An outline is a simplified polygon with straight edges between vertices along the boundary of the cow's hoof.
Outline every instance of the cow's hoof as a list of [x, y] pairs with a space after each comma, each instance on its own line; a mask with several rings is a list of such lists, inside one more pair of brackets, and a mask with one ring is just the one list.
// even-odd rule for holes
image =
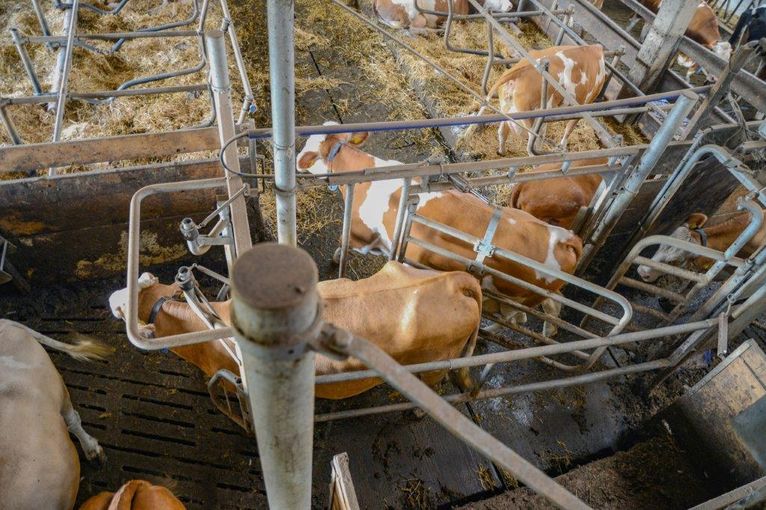
[[106, 464], [107, 459], [104, 451], [102, 447], [97, 444], [94, 448], [90, 448], [84, 451], [87, 460], [97, 465], [102, 466]]
[[335, 265], [339, 265], [340, 263], [342, 248], [338, 247], [335, 251], [333, 255], [332, 260]]
[[556, 325], [545, 322], [543, 326], [543, 335], [549, 338], [553, 338], [557, 335], [558, 329]]

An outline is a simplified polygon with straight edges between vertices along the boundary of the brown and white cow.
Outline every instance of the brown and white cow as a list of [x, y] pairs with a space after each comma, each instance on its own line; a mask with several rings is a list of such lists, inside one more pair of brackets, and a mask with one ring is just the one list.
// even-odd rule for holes
[[[587, 46], [557, 46], [540, 50], [530, 50], [530, 56], [538, 61], [545, 59], [549, 64], [548, 71], [569, 94], [580, 104], [592, 103], [599, 95], [606, 79], [604, 52], [601, 45]], [[501, 111], [508, 114], [531, 111], [540, 109], [543, 77], [525, 58], [501, 75], [491, 88], [486, 98], [488, 103], [497, 94]], [[498, 128], [498, 154], [504, 154], [506, 142], [512, 128], [517, 135], [523, 134], [519, 124], [530, 130], [533, 124], [532, 119], [514, 122], [503, 121]], [[548, 84], [546, 108], [553, 108], [562, 104], [564, 97]], [[567, 124], [560, 143], [563, 148], [578, 120], [573, 118]], [[470, 136], [478, 126], [473, 125], [465, 131], [463, 138]], [[483, 114], [487, 107], [483, 105], [477, 115]]]
[[78, 510], [185, 510], [185, 506], [175, 497], [171, 491], [164, 487], [155, 485], [143, 480], [131, 480], [123, 485], [116, 493], [108, 492], [102, 492], [90, 498], [81, 506]]
[[[709, 49], [722, 59], [728, 62], [732, 52], [732, 47], [730, 43], [722, 40], [716, 15], [712, 8], [704, 1], [700, 1], [686, 31], [688, 37]], [[678, 64], [687, 68], [686, 78], [688, 82], [695, 73], [701, 67], [685, 55], [679, 54], [677, 60]], [[662, 0], [641, 0], [641, 3], [654, 12], [658, 13]]]
[[[751, 221], [750, 213], [744, 212], [735, 215], [729, 219], [715, 226], [704, 227], [709, 217], [702, 213], [692, 213], [683, 225], [679, 227], [672, 233], [671, 237], [711, 248], [720, 251], [725, 251], [744, 230]], [[700, 271], [706, 270], [713, 264], [713, 260], [705, 257], [695, 255], [682, 249], [662, 244], [652, 258], [653, 261], [676, 266], [688, 267]], [[749, 240], [737, 255], [741, 257], [748, 257], [759, 247], [766, 243], [766, 224], [763, 224], [754, 237]], [[665, 273], [641, 264], [637, 269], [639, 276], [646, 282], [654, 282]]]
[[[481, 287], [474, 278], [463, 272], [441, 272], [411, 268], [397, 262], [388, 262], [376, 275], [357, 281], [342, 279], [325, 281], [318, 283], [318, 292], [321, 298], [323, 319], [373, 342], [401, 364], [407, 364], [454, 358], [473, 353], [481, 317]], [[205, 325], [184, 302], [164, 299], [179, 293], [177, 285], [161, 285], [153, 275], [145, 272], [141, 277], [138, 316], [141, 321], [153, 323], [148, 326], [155, 338], [205, 329]], [[209, 377], [224, 367], [237, 375], [238, 365], [227, 349], [222, 347], [219, 341], [171, 349], [178, 355], [196, 365]], [[378, 378], [317, 385], [316, 396], [328, 399], [342, 399], [357, 395], [382, 383]], [[315, 362], [317, 375], [359, 370], [365, 367], [356, 359], [337, 361], [318, 355]], [[127, 294], [122, 290], [111, 295], [110, 305], [115, 316], [123, 319]], [[223, 321], [230, 325], [230, 301], [210, 303]], [[428, 384], [435, 384], [444, 376], [443, 372], [425, 374], [423, 378]], [[460, 372], [460, 384], [467, 388], [472, 386], [468, 371]], [[152, 312], [158, 302], [160, 308]]]
[[[603, 178], [598, 174], [568, 176], [518, 183], [514, 184], [510, 199], [510, 206], [522, 210], [547, 223], [565, 228], [571, 229], [581, 209], [589, 206], [603, 182]], [[579, 160], [571, 164], [571, 168], [606, 164], [606, 158]], [[542, 172], [560, 169], [562, 164], [546, 164], [535, 167], [534, 172]]]
[[101, 358], [111, 351], [101, 345], [87, 341], [76, 344], [66, 344], [47, 337], [13, 321], [0, 319], [0, 508], [18, 510], [36, 510], [40, 509], [69, 510], [74, 506], [80, 480], [80, 465], [77, 451], [68, 433], [77, 436], [87, 460], [104, 460], [104, 453], [99, 443], [82, 428], [80, 416], [73, 407], [66, 386], [42, 345], [68, 354], [76, 359], [85, 360]]
[[[447, 1], [452, 1], [452, 11], [454, 15], [466, 15], [472, 12], [471, 5], [468, 0], [374, 0], [373, 8], [376, 15], [381, 21], [392, 28], [401, 29], [408, 29], [414, 33], [428, 29], [438, 29], [447, 17], [420, 12], [417, 7], [423, 10], [438, 12], [448, 12], [449, 5]], [[505, 12], [509, 11], [514, 7], [509, 0], [478, 0], [489, 11]]]
[[[500, 218], [491, 243], [542, 263], [549, 267], [569, 273], [574, 271], [582, 251], [582, 241], [569, 230], [547, 224], [522, 211], [511, 208], [499, 208]], [[350, 242], [352, 248], [364, 254], [373, 252], [389, 254], [402, 187], [400, 179], [357, 184], [354, 193]], [[342, 173], [377, 167], [399, 164], [395, 161], [380, 160], [356, 147], [366, 139], [367, 133], [316, 135], [310, 137], [298, 158], [298, 169], [315, 173]], [[452, 191], [419, 194], [417, 214], [482, 239], [496, 209], [470, 194]], [[492, 256], [483, 261], [487, 266], [556, 293], [563, 285], [562, 281], [498, 256]], [[482, 283], [491, 290], [498, 290], [515, 301], [531, 307], [541, 304], [550, 313], [558, 314], [558, 304], [538, 294], [499, 278], [485, 277]], [[419, 223], [413, 223], [411, 233], [413, 237], [424, 240], [465, 258], [474, 259], [476, 255], [471, 245], [440, 233]], [[454, 271], [467, 269], [461, 263], [410, 243], [406, 255], [409, 260], [440, 270]], [[501, 309], [488, 311], [499, 313], [507, 320], [513, 320], [518, 314], [508, 306]], [[546, 334], [556, 334], [552, 324], [545, 323]]]

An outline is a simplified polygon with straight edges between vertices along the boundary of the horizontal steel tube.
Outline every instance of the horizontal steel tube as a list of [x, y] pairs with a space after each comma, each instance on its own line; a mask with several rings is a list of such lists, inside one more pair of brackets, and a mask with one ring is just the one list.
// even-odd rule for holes
[[[69, 99], [96, 99], [114, 97], [134, 96], [160, 94], [190, 92], [199, 92], [208, 90], [207, 84], [193, 84], [191, 85], [184, 85], [150, 88], [105, 91], [83, 92], [71, 92], [67, 94]], [[56, 99], [57, 94], [43, 94], [35, 96], [15, 97], [4, 97], [0, 98], [0, 104], [9, 105], [22, 105], [47, 103]]]
[[[611, 378], [629, 374], [655, 370], [669, 366], [669, 362], [664, 359], [592, 373], [558, 379], [480, 391], [476, 396], [466, 393], [449, 395], [442, 397], [450, 403], [463, 403], [501, 397], [507, 395], [527, 393], [598, 382]], [[321, 414], [315, 416], [315, 422], [321, 422], [358, 417], [389, 412], [399, 412], [419, 407], [411, 402], [402, 403]]]
[[648, 293], [666, 298], [677, 303], [685, 302], [685, 296], [669, 290], [648, 283], [642, 282], [628, 277], [624, 277], [619, 280], [619, 284], [632, 288], [643, 291]]
[[[97, 34], [84, 34], [80, 33], [75, 36], [75, 40], [103, 40], [136, 39], [142, 38], [181, 37], [196, 37], [199, 35], [196, 31], [190, 30], [185, 31], [154, 31], [105, 33]], [[22, 42], [38, 44], [46, 44], [50, 43], [61, 44], [65, 43], [67, 39], [66, 36], [34, 36], [23, 34], [20, 34]]]
[[[414, 373], [418, 373], [436, 370], [451, 370], [461, 368], [524, 360], [547, 356], [569, 353], [576, 350], [586, 350], [638, 342], [701, 330], [716, 326], [718, 322], [717, 318], [641, 331], [617, 334], [612, 336], [600, 337], [569, 342], [472, 356], [468, 357], [409, 365], [404, 365], [407, 370]], [[317, 376], [316, 383], [323, 384], [362, 379], [379, 376], [374, 370], [359, 371]]]
[[[552, 269], [544, 264], [511, 251], [495, 246], [495, 253], [507, 259], [531, 268], [536, 271], [563, 281], [607, 299], [617, 304], [623, 309], [624, 315], [620, 320], [613, 317], [552, 292], [540, 288], [485, 266], [487, 271], [508, 279], [515, 284], [522, 286], [528, 285], [528, 289], [543, 295], [613, 325], [625, 323], [630, 320], [631, 310], [630, 302], [615, 292], [609, 291], [577, 277], [559, 270]], [[481, 241], [481, 240], [456, 229], [421, 216], [413, 216], [413, 220], [426, 226], [473, 245]], [[457, 257], [466, 261], [471, 261], [448, 252], [450, 254], [441, 253], [445, 256]], [[409, 242], [423, 244], [421, 240], [410, 238]], [[439, 248], [428, 243], [430, 246], [426, 249]]]
[[[551, 108], [543, 111], [537, 110], [532, 111], [511, 113], [503, 115], [497, 114], [477, 116], [473, 115], [454, 117], [380, 122], [356, 123], [333, 125], [320, 125], [296, 127], [296, 136], [306, 137], [317, 134], [333, 134], [365, 131], [369, 132], [392, 131], [411, 129], [421, 129], [437, 127], [464, 126], [475, 124], [498, 123], [509, 119], [522, 120], [586, 112], [586, 113], [605, 111], [610, 109], [643, 105], [652, 101], [675, 99], [687, 92], [701, 94], [710, 90], [711, 86], [701, 86], [687, 89], [657, 93], [639, 97], [619, 99], [606, 102]], [[262, 128], [248, 131], [248, 137], [258, 139], [266, 139], [271, 137], [271, 128]]]
[[638, 256], [633, 259], [633, 263], [637, 265], [645, 265], [652, 268], [671, 275], [696, 282], [704, 282], [705, 278], [704, 275], [678, 267], [663, 263], [657, 262], [642, 256]]

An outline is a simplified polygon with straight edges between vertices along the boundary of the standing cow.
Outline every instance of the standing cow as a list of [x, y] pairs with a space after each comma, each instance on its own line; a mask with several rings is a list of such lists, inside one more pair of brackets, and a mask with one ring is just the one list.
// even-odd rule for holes
[[104, 346], [87, 341], [76, 344], [66, 344], [44, 336], [16, 322], [0, 318], [0, 508], [11, 510], [70, 510], [74, 505], [80, 480], [80, 466], [77, 451], [69, 436], [69, 432], [77, 437], [88, 460], [104, 460], [104, 453], [97, 441], [82, 428], [80, 417], [73, 407], [66, 386], [41, 344], [66, 353], [78, 360], [100, 359], [110, 351]]
[[[708, 218], [705, 214], [697, 212], [690, 215], [684, 224], [675, 229], [671, 237], [724, 252], [744, 230], [751, 221], [751, 215], [747, 212], [742, 212], [715, 226], [705, 227]], [[695, 255], [682, 249], [666, 245], [661, 245], [653, 256], [651, 260], [661, 263], [704, 271], [710, 268], [714, 261], [706, 257]], [[737, 255], [747, 257], [766, 242], [766, 222], [759, 230], [745, 245]], [[654, 282], [665, 273], [645, 265], [639, 265], [637, 271], [642, 280], [650, 283]]]
[[[452, 1], [452, 11], [454, 15], [466, 15], [472, 12], [471, 5], [468, 0], [374, 0], [373, 8], [376, 15], [384, 24], [397, 29], [408, 29], [414, 33], [430, 29], [437, 29], [446, 20], [445, 16], [435, 15], [422, 12], [417, 7], [423, 10], [437, 12], [448, 12], [448, 1]], [[514, 8], [510, 0], [478, 0], [489, 11], [507, 12]]]
[[[592, 103], [599, 95], [604, 85], [606, 76], [603, 46], [597, 45], [588, 46], [557, 46], [541, 50], [531, 50], [528, 54], [538, 62], [543, 59], [549, 61], [548, 73], [557, 80], [559, 85], [580, 104]], [[528, 61], [523, 59], [501, 75], [491, 88], [486, 98], [487, 103], [497, 94], [500, 104], [500, 110], [507, 114], [537, 110], [541, 108], [543, 75]], [[531, 119], [513, 122], [503, 120], [498, 128], [498, 154], [503, 155], [505, 151], [505, 144], [512, 128], [517, 135], [523, 134], [519, 124], [531, 130], [533, 123]], [[554, 108], [562, 104], [563, 96], [548, 83], [546, 108]], [[567, 139], [576, 126], [578, 119], [571, 119], [567, 124], [560, 143], [561, 147], [566, 147]], [[465, 131], [463, 138], [468, 138], [477, 129], [477, 125], [473, 125]], [[477, 115], [482, 115], [488, 107], [482, 106]]]
[[[396, 262], [389, 262], [377, 273], [369, 278], [356, 281], [341, 279], [319, 282], [317, 289], [322, 302], [322, 316], [324, 320], [371, 341], [401, 364], [419, 363], [471, 355], [475, 346], [481, 315], [481, 289], [477, 281], [468, 274], [460, 272], [445, 273], [412, 268]], [[204, 323], [196, 316], [187, 303], [172, 299], [180, 290], [177, 285], [162, 285], [152, 274], [144, 273], [139, 280], [138, 318], [145, 323], [146, 336], [161, 337], [205, 329]], [[224, 340], [173, 348], [175, 353], [199, 367], [210, 377], [222, 368], [238, 374], [238, 366], [228, 350], [220, 345]], [[380, 379], [366, 379], [320, 385], [316, 389], [317, 398], [342, 399], [357, 395], [380, 384]], [[354, 358], [338, 361], [318, 355], [315, 362], [317, 375], [358, 370], [365, 367]], [[127, 299], [125, 290], [114, 292], [110, 300], [113, 315], [124, 319]], [[225, 323], [230, 324], [230, 301], [210, 303]], [[429, 384], [435, 384], [444, 376], [443, 372], [424, 374], [423, 379]], [[472, 387], [467, 368], [458, 373], [461, 386]]]
[[[495, 231], [490, 242], [494, 245], [540, 262], [551, 268], [572, 274], [582, 253], [582, 241], [571, 231], [547, 224], [522, 211], [510, 208], [494, 208], [470, 194], [452, 191], [419, 194], [417, 213], [424, 217], [482, 239], [494, 215], [498, 215]], [[402, 185], [400, 180], [386, 180], [357, 184], [352, 205], [350, 246], [361, 253], [390, 253]], [[358, 145], [367, 138], [367, 133], [347, 134], [315, 135], [310, 137], [298, 158], [298, 169], [315, 173], [339, 173], [357, 171], [364, 169], [399, 164], [395, 161], [381, 160], [359, 149]], [[487, 266], [551, 292], [558, 292], [563, 285], [562, 281], [494, 254], [483, 261]], [[499, 291], [519, 303], [532, 307], [542, 304], [546, 312], [557, 315], [560, 307], [557, 303], [525, 288], [512, 284], [503, 279], [487, 276], [482, 280], [486, 288]], [[418, 223], [412, 223], [411, 236], [423, 240], [464, 258], [473, 259], [477, 256], [472, 246]], [[462, 263], [410, 243], [406, 255], [409, 260], [440, 270], [455, 271], [467, 269]], [[488, 310], [500, 314], [507, 322], [523, 316], [510, 307], [504, 305], [498, 310]], [[548, 335], [555, 335], [555, 326], [546, 322], [544, 332]]]
[[[522, 210], [547, 223], [568, 229], [572, 228], [581, 210], [588, 207], [592, 202], [594, 197], [603, 184], [603, 178], [598, 174], [585, 174], [522, 182], [513, 184], [509, 206]], [[600, 158], [575, 161], [570, 168], [578, 168], [586, 166], [604, 165], [608, 162], [606, 158]], [[561, 169], [561, 164], [555, 163], [540, 165], [534, 168], [535, 173]]]

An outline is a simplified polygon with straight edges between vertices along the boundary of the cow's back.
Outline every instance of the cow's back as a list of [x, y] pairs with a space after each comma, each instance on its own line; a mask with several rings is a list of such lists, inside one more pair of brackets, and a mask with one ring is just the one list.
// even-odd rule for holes
[[[582, 251], [582, 241], [570, 231], [547, 224], [523, 211], [510, 208], [502, 208], [501, 217], [496, 228], [491, 244], [519, 254], [568, 273], [573, 273]], [[433, 199], [419, 212], [425, 217], [467, 233], [482, 240], [495, 209], [470, 194], [450, 191], [442, 193], [440, 198]], [[488, 266], [544, 288], [555, 291], [561, 288], [564, 282], [550, 278], [522, 264], [494, 255], [484, 261]], [[429, 242], [467, 259], [472, 260], [477, 256], [472, 245], [441, 233], [417, 223], [413, 223], [412, 236]], [[461, 263], [410, 243], [407, 252], [407, 257], [426, 266], [451, 271], [465, 270], [465, 266]], [[542, 297], [527, 290], [494, 277], [494, 285], [504, 293], [526, 304], [535, 305], [542, 301]]]
[[[345, 279], [320, 282], [318, 288], [323, 304], [323, 319], [375, 343], [401, 364], [410, 364], [459, 357], [479, 325], [481, 314], [481, 290], [477, 280], [466, 273], [445, 273], [415, 269], [396, 262], [388, 262], [382, 270], [369, 278], [357, 281]], [[317, 386], [317, 397], [335, 399], [346, 398], [363, 392], [381, 383], [379, 379], [366, 379]], [[333, 373], [366, 368], [359, 361], [352, 359], [340, 362], [317, 355], [317, 375]], [[441, 373], [423, 378], [429, 383], [433, 383], [441, 377]]]
[[76, 449], [69, 438], [61, 412], [64, 395], [63, 381], [43, 347], [24, 329], [15, 327], [13, 321], [0, 320], [0, 460], [0, 509], [22, 510], [48, 508], [54, 509], [69, 508], [73, 505], [79, 481], [79, 462]]

